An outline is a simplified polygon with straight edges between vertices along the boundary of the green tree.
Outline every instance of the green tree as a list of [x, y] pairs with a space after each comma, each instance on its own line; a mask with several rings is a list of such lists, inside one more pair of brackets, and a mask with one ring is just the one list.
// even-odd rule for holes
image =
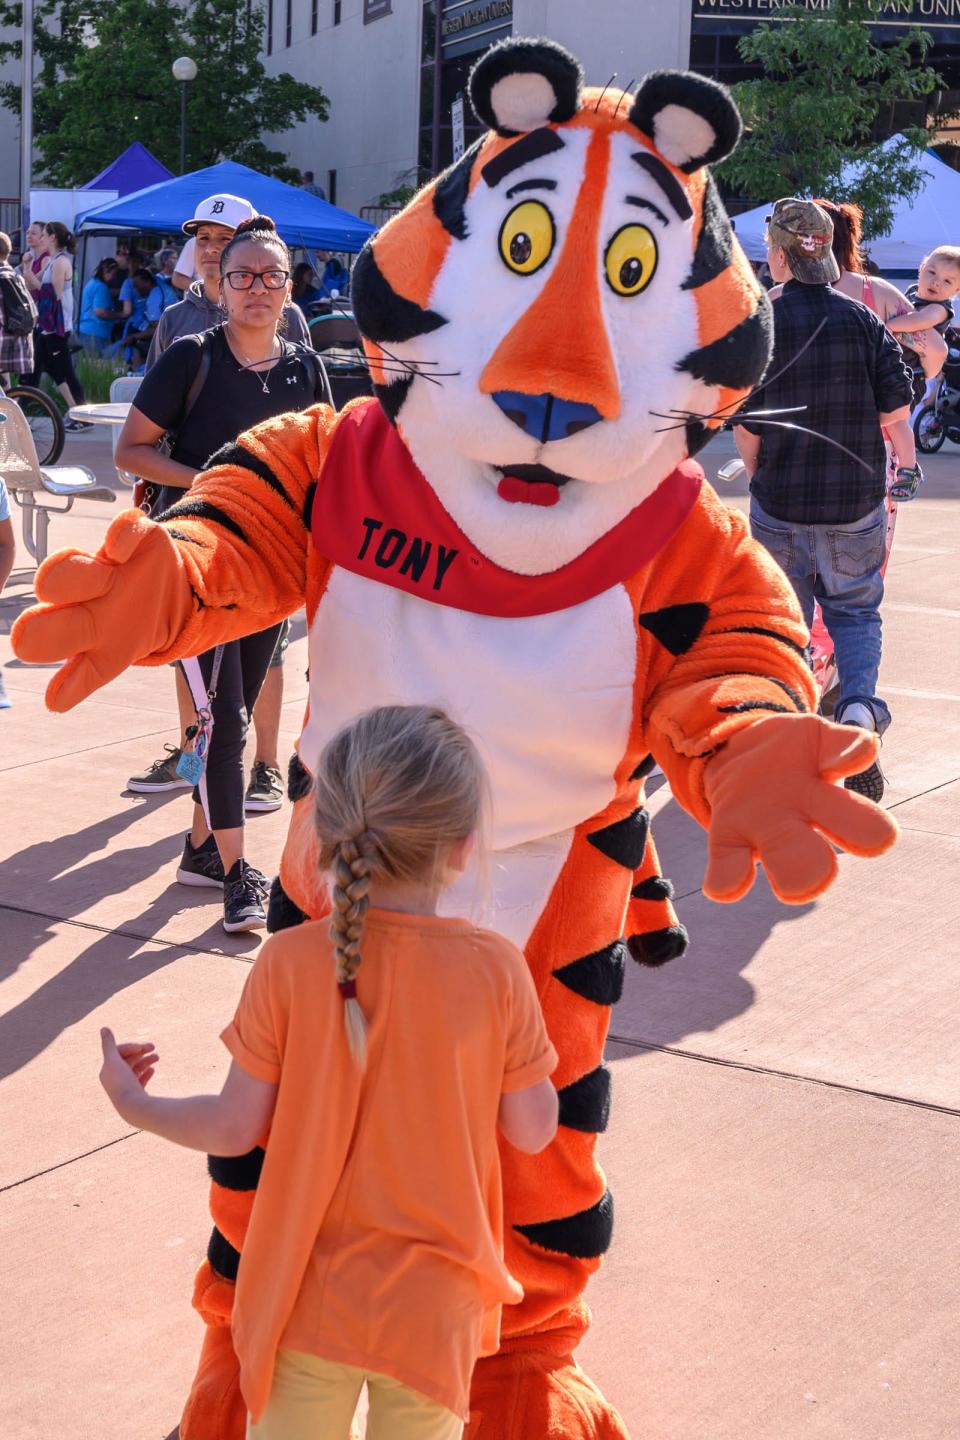
[[[761, 64], [764, 74], [733, 86], [747, 131], [736, 153], [719, 168], [719, 176], [740, 193], [759, 200], [791, 193], [855, 201], [864, 209], [866, 236], [877, 237], [889, 233], [898, 201], [914, 199], [925, 181], [917, 160], [929, 142], [926, 129], [918, 125], [905, 127], [892, 144], [884, 145], [876, 136], [899, 102], [921, 101], [943, 84], [935, 71], [923, 63], [931, 38], [918, 30], [882, 47], [873, 40], [868, 24], [873, 14], [869, 0], [830, 0], [830, 8], [816, 15], [797, 7], [779, 13], [786, 18], [759, 26], [740, 40], [739, 53], [744, 62]], [[857, 179], [841, 184], [841, 174], [855, 160], [858, 165]]]
[[[192, 171], [228, 158], [282, 179], [297, 180], [300, 174], [286, 163], [286, 155], [264, 144], [263, 133], [280, 134], [309, 115], [326, 120], [329, 101], [320, 87], [299, 82], [288, 74], [268, 76], [261, 61], [263, 17], [260, 5], [248, 6], [246, 0], [194, 0], [187, 5], [162, 0], [37, 0], [35, 38], [37, 73], [34, 96], [34, 131], [41, 175], [55, 185], [83, 185], [136, 138], [174, 171], [179, 168], [180, 91], [170, 72], [173, 59], [192, 54], [199, 70], [188, 91], [187, 168]], [[22, 21], [19, 0], [0, 0], [0, 28], [17, 29]], [[19, 86], [10, 83], [0, 86], [0, 103], [19, 113]], [[20, 54], [19, 40], [0, 45], [0, 58]]]

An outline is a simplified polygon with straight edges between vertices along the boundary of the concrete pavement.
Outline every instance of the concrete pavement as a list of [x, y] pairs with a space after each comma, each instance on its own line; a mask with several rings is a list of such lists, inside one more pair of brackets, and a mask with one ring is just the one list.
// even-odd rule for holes
[[[660, 783], [652, 798], [658, 847], [694, 942], [687, 956], [659, 973], [633, 969], [612, 1023], [613, 1117], [601, 1151], [618, 1209], [614, 1249], [589, 1294], [596, 1321], [580, 1352], [584, 1365], [621, 1409], [636, 1440], [820, 1440], [946, 1440], [957, 1433], [956, 1255], [960, 1089], [955, 1002], [960, 916], [960, 453], [950, 448], [930, 462], [922, 498], [902, 509], [888, 580], [882, 689], [895, 713], [883, 754], [902, 843], [878, 862], [844, 858], [835, 889], [816, 905], [782, 907], [762, 883], [738, 906], [718, 907], [701, 896], [705, 841]], [[190, 807], [182, 792], [153, 798], [124, 793], [125, 779], [174, 739], [173, 681], [169, 670], [133, 670], [68, 716], [50, 716], [41, 697], [51, 670], [11, 659], [9, 625], [30, 596], [34, 569], [23, 553], [0, 603], [0, 661], [14, 708], [0, 714], [0, 1100], [6, 1141], [0, 1160], [0, 1230], [7, 1271], [0, 1335], [5, 1437], [163, 1440], [174, 1428], [199, 1347], [201, 1326], [188, 1307], [192, 1278], [208, 1238], [203, 1159], [125, 1129], [97, 1087], [99, 1025], [159, 1043], [160, 1085], [174, 1092], [217, 1085], [227, 1060], [215, 1037], [231, 1012], [259, 940], [222, 934], [217, 901], [170, 883]], [[52, 521], [52, 544], [96, 548], [110, 510], [92, 502]], [[287, 658], [282, 750], [297, 736], [305, 696], [303, 618]], [[249, 858], [268, 871], [276, 864], [287, 818], [283, 812], [251, 820]], [[109, 446], [96, 434], [70, 438], [66, 457], [109, 475]], [[732, 451], [722, 437], [703, 456], [710, 477]], [[717, 488], [742, 507], [743, 483]]]

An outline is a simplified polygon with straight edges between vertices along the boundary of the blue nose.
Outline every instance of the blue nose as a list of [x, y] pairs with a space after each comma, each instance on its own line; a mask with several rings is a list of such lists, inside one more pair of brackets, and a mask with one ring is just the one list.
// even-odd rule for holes
[[564, 439], [601, 421], [603, 417], [593, 405], [563, 400], [549, 393], [534, 395], [511, 391], [496, 391], [491, 397], [510, 421], [542, 443]]

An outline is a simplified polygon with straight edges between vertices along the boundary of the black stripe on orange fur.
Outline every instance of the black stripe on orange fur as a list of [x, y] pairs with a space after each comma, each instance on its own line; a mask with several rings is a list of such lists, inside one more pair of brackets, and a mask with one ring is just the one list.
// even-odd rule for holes
[[571, 1084], [558, 1090], [559, 1110], [559, 1125], [585, 1133], [602, 1133], [607, 1129], [611, 1105], [611, 1076], [608, 1068], [603, 1064]]
[[291, 803], [295, 803], [305, 797], [310, 791], [312, 784], [311, 777], [295, 751], [291, 756], [288, 766], [287, 783], [287, 796]]
[[673, 899], [675, 892], [673, 884], [668, 878], [660, 876], [650, 876], [640, 882], [631, 889], [631, 898], [643, 900], [662, 900]]
[[218, 1228], [214, 1227], [208, 1245], [207, 1258], [213, 1270], [222, 1278], [233, 1283], [236, 1282], [240, 1259], [240, 1254], [224, 1237]]
[[470, 178], [474, 160], [483, 141], [482, 137], [468, 148], [460, 159], [438, 179], [433, 198], [434, 213], [445, 229], [458, 240], [466, 240], [468, 233], [465, 216], [465, 207], [469, 192]]
[[176, 503], [156, 518], [160, 524], [172, 519], [183, 519], [194, 518], [217, 523], [232, 534], [245, 545], [249, 544], [248, 538], [240, 525], [229, 515], [217, 506], [205, 501], [188, 499]]
[[719, 276], [730, 266], [733, 258], [733, 232], [712, 177], [708, 175], [703, 194], [701, 227], [694, 253], [691, 271], [681, 288], [685, 290], [698, 288]]
[[373, 243], [368, 242], [355, 263], [351, 278], [351, 292], [355, 320], [362, 335], [375, 343], [399, 343], [430, 333], [448, 323], [444, 317], [400, 295], [390, 286], [377, 265]]
[[580, 1259], [591, 1259], [601, 1257], [609, 1248], [612, 1238], [614, 1214], [612, 1194], [607, 1190], [596, 1205], [569, 1217], [532, 1224], [513, 1226], [514, 1230], [532, 1243], [544, 1249]]
[[676, 367], [711, 387], [723, 387], [733, 390], [750, 390], [757, 384], [767, 365], [772, 348], [772, 307], [764, 295], [753, 314], [744, 319], [728, 333], [710, 344], [689, 353]]
[[709, 608], [701, 601], [664, 607], [660, 610], [639, 614], [637, 623], [654, 636], [656, 640], [674, 656], [679, 656], [689, 650], [699, 637], [709, 617]]
[[218, 465], [231, 465], [245, 469], [255, 474], [267, 484], [291, 509], [297, 510], [284, 486], [272, 469], [265, 461], [238, 442], [232, 442], [225, 445], [212, 455], [202, 469], [208, 470]]
[[775, 640], [791, 649], [797, 654], [806, 659], [806, 649], [789, 637], [774, 630], [755, 626], [740, 626], [732, 627], [714, 633], [733, 634], [754, 634]]
[[656, 762], [653, 754], [648, 754], [636, 767], [630, 776], [630, 780], [638, 780], [646, 778], [653, 770], [656, 766]]
[[759, 710], [783, 713], [787, 714], [794, 713], [786, 706], [772, 702], [762, 701], [743, 701], [736, 704], [717, 707], [719, 714], [736, 714]]
[[588, 841], [612, 860], [630, 870], [636, 871], [643, 862], [649, 828], [649, 814], [642, 806], [630, 815], [587, 836]]
[[414, 375], [410, 373], [388, 384], [374, 383], [374, 392], [389, 421], [395, 425], [400, 410], [404, 404], [414, 379]]
[[256, 1147], [244, 1155], [229, 1157], [208, 1155], [207, 1160], [208, 1172], [212, 1181], [225, 1189], [236, 1191], [248, 1191], [256, 1189], [259, 1181], [265, 1154], [263, 1147]]
[[286, 929], [295, 927], [306, 922], [309, 918], [286, 893], [278, 875], [272, 882], [268, 903], [266, 927], [269, 934], [274, 934]]
[[688, 947], [689, 937], [687, 930], [682, 924], [639, 935], [630, 936], [626, 942], [633, 959], [644, 966], [655, 968], [683, 954]]
[[554, 970], [554, 977], [573, 992], [594, 1003], [603, 1006], [612, 1006], [618, 1002], [622, 993], [627, 951], [623, 939]]

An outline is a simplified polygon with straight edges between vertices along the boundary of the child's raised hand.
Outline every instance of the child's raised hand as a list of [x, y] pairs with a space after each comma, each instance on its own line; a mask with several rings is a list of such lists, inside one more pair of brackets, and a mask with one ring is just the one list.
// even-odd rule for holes
[[110, 1028], [101, 1028], [103, 1062], [99, 1077], [102, 1085], [115, 1107], [121, 1109], [125, 1100], [138, 1095], [141, 1089], [145, 1088], [153, 1074], [159, 1058], [152, 1042], [140, 1043], [123, 1043], [118, 1045]]

